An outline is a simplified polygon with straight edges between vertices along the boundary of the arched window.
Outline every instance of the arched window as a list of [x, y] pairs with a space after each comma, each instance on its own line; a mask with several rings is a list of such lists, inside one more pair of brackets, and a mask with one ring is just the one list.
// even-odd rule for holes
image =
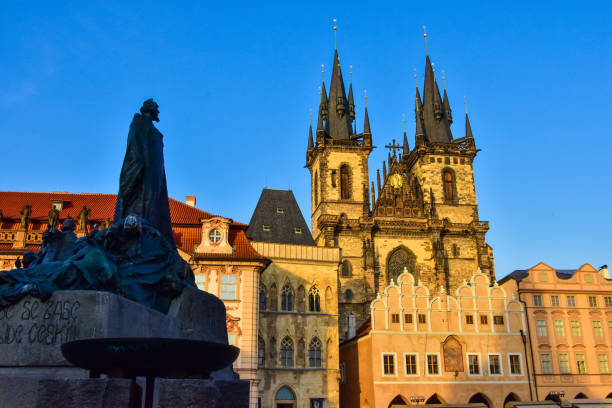
[[289, 284], [284, 284], [286, 285], [282, 288], [281, 297], [281, 310], [286, 311], [293, 311], [294, 301], [294, 294], [293, 290]]
[[287, 407], [292, 407], [295, 400], [295, 396], [289, 387], [285, 386], [278, 391], [275, 397], [276, 402], [278, 406]]
[[277, 288], [275, 283], [273, 283], [270, 288], [269, 302], [268, 307], [269, 305], [269, 310], [273, 311], [277, 311], [277, 304], [278, 300], [277, 293]]
[[293, 342], [290, 337], [285, 337], [281, 343], [280, 355], [281, 359], [281, 367], [293, 367], [294, 364], [293, 359], [293, 354], [294, 350], [293, 346]]
[[263, 339], [260, 337], [258, 337], [258, 365], [259, 367], [263, 367], [265, 362], [265, 345]]
[[443, 175], [444, 193], [444, 197], [446, 201], [453, 201], [454, 199], [454, 184], [453, 175], [451, 171], [449, 170], [444, 170]]
[[348, 199], [350, 198], [349, 179], [349, 167], [346, 165], [342, 165], [340, 169], [340, 177], [341, 199]]
[[351, 265], [349, 261], [343, 261], [342, 264], [341, 275], [346, 278], [351, 276]]
[[309, 367], [321, 367], [321, 344], [320, 340], [315, 336], [311, 341], [309, 347]]
[[353, 299], [354, 295], [352, 291], [353, 290], [347, 289], [344, 293], [344, 297], [346, 301], [349, 301]]
[[265, 285], [261, 284], [259, 290], [259, 310], [261, 311], [265, 311], [266, 309], [266, 290]]
[[312, 312], [319, 312], [321, 311], [320, 304], [320, 296], [318, 288], [316, 286], [312, 286], [309, 291], [308, 300], [309, 298], [309, 311]]
[[399, 247], [390, 254], [387, 261], [387, 283], [390, 284], [392, 280], [396, 283], [399, 275], [403, 273], [405, 269], [414, 275], [415, 280], [418, 280], [418, 276], [415, 275], [416, 257], [411, 251], [403, 247]]
[[314, 184], [313, 188], [314, 194], [314, 204], [317, 205], [318, 203], [318, 173], [319, 172], [315, 171], [314, 180]]

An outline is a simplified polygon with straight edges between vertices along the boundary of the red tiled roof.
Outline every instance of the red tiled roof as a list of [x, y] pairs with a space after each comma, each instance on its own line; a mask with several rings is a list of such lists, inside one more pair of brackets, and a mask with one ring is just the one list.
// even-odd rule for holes
[[369, 317], [356, 331], [355, 337], [360, 337], [367, 334], [371, 331], [371, 318]]
[[[90, 223], [101, 223], [107, 218], [113, 219], [117, 195], [113, 194], [88, 193], [46, 192], [18, 192], [0, 191], [0, 209], [3, 219], [1, 229], [20, 229], [20, 212], [25, 204], [30, 204], [32, 209], [30, 230], [44, 231], [47, 227], [48, 213], [53, 201], [63, 201], [63, 208], [59, 215], [60, 220], [66, 219], [69, 215], [75, 218], [85, 204], [90, 211]], [[177, 247], [188, 253], [193, 253], [195, 245], [201, 241], [201, 219], [214, 217], [214, 215], [173, 199], [169, 198], [170, 211]], [[265, 259], [250, 244], [244, 232], [249, 225], [232, 221], [230, 227], [229, 242], [235, 249], [234, 253], [229, 255], [209, 254], [198, 254], [199, 257], [224, 257], [244, 259], [248, 258]], [[23, 249], [17, 250], [12, 249], [12, 244], [0, 244], [0, 251], [14, 251], [23, 252]], [[38, 250], [40, 245], [33, 245], [29, 250]]]

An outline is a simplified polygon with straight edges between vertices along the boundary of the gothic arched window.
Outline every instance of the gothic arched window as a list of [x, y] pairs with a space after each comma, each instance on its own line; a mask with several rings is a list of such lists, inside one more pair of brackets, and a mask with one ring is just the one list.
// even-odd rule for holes
[[350, 198], [349, 179], [349, 167], [346, 165], [342, 165], [340, 169], [340, 179], [341, 199], [348, 199]]
[[285, 337], [281, 343], [280, 355], [281, 359], [281, 367], [293, 367], [294, 363], [293, 362], [293, 340], [289, 337]]
[[260, 337], [258, 337], [258, 365], [259, 367], [263, 367], [265, 362], [265, 345], [263, 339]]
[[452, 172], [449, 170], [444, 170], [443, 174], [444, 194], [444, 199], [447, 201], [453, 201], [454, 199], [454, 180]]
[[321, 367], [321, 344], [320, 340], [315, 336], [311, 341], [309, 347], [309, 367]]
[[342, 271], [341, 273], [342, 277], [350, 277], [351, 275], [351, 266], [349, 261], [343, 261], [342, 266]]
[[312, 312], [319, 312], [321, 311], [320, 304], [320, 296], [319, 291], [316, 286], [312, 286], [310, 290], [309, 291], [308, 300], [309, 298], [309, 311]]
[[389, 255], [387, 263], [387, 283], [390, 284], [392, 279], [396, 284], [399, 275], [403, 273], [405, 268], [414, 275], [415, 279], [419, 278], [415, 275], [416, 257], [411, 251], [404, 247], [400, 247], [396, 249]]
[[259, 290], [259, 311], [265, 311], [266, 309], [266, 290], [265, 285], [261, 284]]
[[281, 297], [281, 310], [286, 311], [293, 311], [294, 301], [294, 292], [290, 285], [288, 284], [284, 284], [286, 285], [282, 288]]

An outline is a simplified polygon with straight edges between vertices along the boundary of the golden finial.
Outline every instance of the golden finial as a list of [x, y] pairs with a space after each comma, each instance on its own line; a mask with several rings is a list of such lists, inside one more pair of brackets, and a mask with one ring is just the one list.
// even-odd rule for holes
[[349, 70], [350, 78], [350, 83], [352, 83], [352, 73], [353, 75], [352, 69], [352, 65], [349, 65], [350, 71]]
[[415, 85], [418, 89], [418, 83], [416, 69], [417, 68], [413, 68], [414, 73]]
[[427, 26], [423, 25], [424, 35], [426, 51], [426, 55], [428, 56], [428, 51], [427, 40], [427, 36], [426, 27]]
[[367, 89], [364, 89], [364, 95], [365, 103], [365, 107], [367, 107]]
[[435, 74], [436, 70], [435, 69], [435, 64], [433, 61], [431, 64], [433, 73]]
[[335, 48], [337, 51], [337, 24], [336, 26], [337, 19], [335, 18], [333, 19], [334, 27], [333, 25], [334, 35]]
[[446, 89], [445, 84], [445, 72], [442, 68], [441, 73], [442, 71], [443, 87], [444, 91]]
[[468, 113], [467, 102], [467, 98], [468, 97], [464, 96], [464, 100], [465, 110], [466, 116]]

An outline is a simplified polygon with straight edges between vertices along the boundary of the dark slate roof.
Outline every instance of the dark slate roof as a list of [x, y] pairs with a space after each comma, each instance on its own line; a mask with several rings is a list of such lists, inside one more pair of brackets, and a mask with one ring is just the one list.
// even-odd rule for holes
[[[528, 276], [529, 274], [528, 270], [515, 270], [498, 281], [501, 285], [510, 279], [513, 279], [519, 282]], [[571, 269], [555, 269], [556, 274], [559, 279], [569, 279], [573, 277], [576, 271], [577, 270]]]
[[[300, 245], [315, 245], [314, 240], [291, 190], [285, 190], [263, 189], [255, 210], [249, 223], [247, 234], [248, 239], [252, 241], [280, 243]], [[302, 233], [296, 233], [296, 228], [300, 229]]]

